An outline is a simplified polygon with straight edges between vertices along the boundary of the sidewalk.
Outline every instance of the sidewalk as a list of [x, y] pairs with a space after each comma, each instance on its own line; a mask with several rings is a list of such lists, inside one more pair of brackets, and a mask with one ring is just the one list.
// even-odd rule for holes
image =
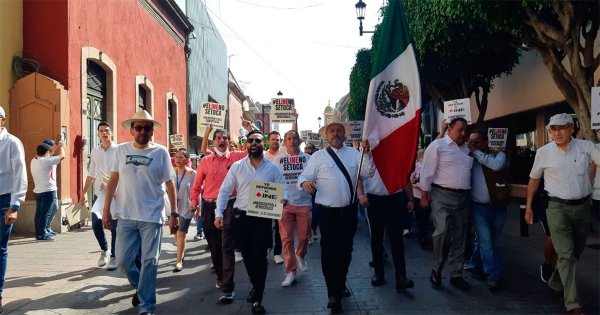
[[[363, 220], [359, 223], [347, 285], [354, 295], [344, 300], [343, 307], [347, 314], [565, 314], [563, 306], [539, 279], [539, 265], [542, 260], [543, 233], [539, 225], [530, 226], [530, 238], [519, 237], [518, 208], [514, 206], [509, 209], [509, 216], [500, 242], [505, 254], [505, 268], [504, 289], [497, 293], [489, 293], [486, 282], [475, 279], [469, 272], [464, 275], [473, 287], [469, 292], [462, 292], [450, 286], [447, 271], [443, 274], [443, 288], [438, 290], [432, 288], [428, 281], [431, 253], [422, 250], [414, 237], [405, 240], [408, 276], [415, 281], [415, 288], [402, 295], [395, 293], [391, 257], [386, 264], [387, 285], [379, 287], [371, 287], [370, 250], [368, 228]], [[136, 314], [138, 310], [129, 303], [134, 292], [119, 271], [107, 271], [96, 266], [100, 252], [90, 227], [58, 236], [56, 242], [37, 242], [30, 238], [16, 237], [10, 241], [7, 278], [3, 301], [5, 310], [10, 314]], [[230, 305], [216, 304], [220, 293], [215, 287], [216, 276], [210, 272], [210, 258], [205, 241], [188, 242], [183, 272], [173, 273], [175, 250], [172, 236], [164, 236], [157, 285], [158, 314], [250, 314], [250, 306], [244, 301], [250, 285], [242, 263], [236, 265], [236, 301]], [[320, 249], [318, 244], [310, 246], [307, 260], [311, 270], [299, 273], [298, 285], [283, 289], [280, 284], [284, 277], [283, 265], [274, 265], [270, 259], [265, 295], [263, 303], [269, 314], [328, 314], [326, 289], [320, 266]], [[587, 314], [599, 314], [600, 255], [597, 249], [586, 248], [578, 269], [578, 279], [580, 299]], [[598, 244], [598, 230], [588, 240], [588, 244]], [[190, 232], [188, 240], [194, 235]]]

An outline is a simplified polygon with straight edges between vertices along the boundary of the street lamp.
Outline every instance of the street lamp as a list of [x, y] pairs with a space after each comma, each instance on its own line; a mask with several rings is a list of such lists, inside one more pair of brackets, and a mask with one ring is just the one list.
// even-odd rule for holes
[[320, 129], [321, 127], [321, 122], [322, 118], [320, 117], [318, 117], [318, 125]]
[[366, 5], [367, 6], [362, 0], [358, 0], [360, 1], [355, 5], [357, 17], [360, 23], [359, 26], [359, 33], [361, 37], [364, 33], [374, 33], [374, 31], [363, 31], [362, 19], [363, 20], [365, 16]]
[[280, 99], [283, 94], [281, 91], [280, 91], [279, 92], [278, 90], [277, 95]]

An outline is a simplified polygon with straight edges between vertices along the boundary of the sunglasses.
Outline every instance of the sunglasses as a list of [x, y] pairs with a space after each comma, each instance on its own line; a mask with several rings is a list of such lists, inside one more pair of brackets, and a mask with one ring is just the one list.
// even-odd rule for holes
[[249, 138], [248, 137], [247, 142], [251, 144], [255, 142], [258, 144], [259, 144], [263, 142], [263, 139], [259, 138]]
[[151, 125], [147, 125], [143, 126], [139, 125], [137, 125], [132, 128], [136, 131], [139, 132], [141, 132], [143, 130], [147, 132], [149, 132], [153, 130], [153, 126]]

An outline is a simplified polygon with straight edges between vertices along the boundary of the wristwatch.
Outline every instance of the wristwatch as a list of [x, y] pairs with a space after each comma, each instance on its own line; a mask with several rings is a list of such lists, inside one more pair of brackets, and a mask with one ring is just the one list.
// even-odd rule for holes
[[178, 218], [179, 217], [179, 213], [176, 211], [172, 211], [170, 215], [172, 217]]
[[11, 210], [12, 208], [13, 212], [17, 212], [20, 208], [20, 206], [18, 205], [11, 205], [10, 208]]

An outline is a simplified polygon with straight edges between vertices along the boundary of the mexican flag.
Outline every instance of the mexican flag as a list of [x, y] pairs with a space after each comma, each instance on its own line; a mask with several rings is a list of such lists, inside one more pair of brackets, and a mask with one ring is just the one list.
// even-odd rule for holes
[[368, 94], [363, 139], [368, 139], [372, 150], [374, 162], [388, 191], [392, 194], [405, 187], [413, 170], [420, 124], [421, 102], [421, 88], [414, 50], [410, 38], [407, 24], [404, 15], [401, 0], [389, 0], [382, 24], [380, 38], [373, 64], [372, 76]]

